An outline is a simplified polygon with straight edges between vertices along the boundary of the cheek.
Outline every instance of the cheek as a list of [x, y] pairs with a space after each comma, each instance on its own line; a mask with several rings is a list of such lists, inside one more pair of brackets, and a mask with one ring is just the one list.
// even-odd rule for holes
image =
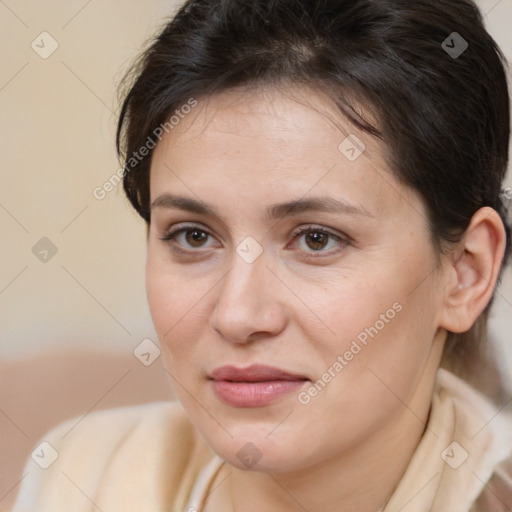
[[206, 278], [193, 281], [186, 278], [177, 265], [171, 265], [163, 251], [152, 250], [149, 246], [146, 267], [146, 293], [152, 321], [162, 349], [166, 366], [170, 371], [173, 367], [173, 362], [179, 359], [195, 357], [196, 341], [201, 339], [201, 334], [208, 323], [207, 311], [208, 305], [208, 289], [212, 287], [211, 279]]
[[180, 346], [184, 348], [187, 344], [187, 339], [182, 339], [183, 344], [177, 342], [183, 334], [190, 336], [190, 331], [185, 332], [182, 325], [184, 322], [179, 320], [185, 316], [184, 306], [183, 293], [174, 280], [170, 279], [168, 275], [159, 271], [157, 267], [153, 266], [149, 257], [146, 272], [146, 290], [151, 317], [159, 342], [163, 364], [170, 378], [170, 383], [175, 394], [179, 395], [179, 388], [175, 384], [175, 379], [182, 380], [176, 371], [180, 368], [179, 362], [185, 355], [184, 350], [180, 350]]
[[[334, 432], [341, 424], [348, 432], [364, 434], [366, 428], [378, 425], [403, 409], [403, 403], [408, 403], [417, 386], [429, 357], [433, 332], [428, 312], [420, 309], [426, 307], [425, 301], [402, 297], [396, 289], [375, 290], [375, 295], [364, 304], [360, 303], [361, 311], [357, 312], [357, 307], [347, 303], [347, 309], [339, 311], [335, 326], [337, 336], [334, 342], [317, 345], [315, 351], [322, 350], [323, 365], [317, 367], [317, 381], [298, 398], [303, 411], [307, 411], [314, 428], [321, 429], [331, 424]], [[383, 299], [387, 307], [379, 307]], [[352, 300], [357, 301], [358, 296], [354, 295]]]
[[390, 374], [402, 375], [407, 379], [415, 366], [421, 365], [428, 355], [429, 348], [436, 331], [435, 317], [438, 300], [433, 279], [428, 277], [431, 262], [424, 257], [401, 259], [397, 253], [394, 258], [376, 264], [362, 272], [353, 274], [347, 279], [335, 279], [326, 284], [322, 294], [318, 287], [305, 286], [299, 292], [300, 296], [308, 297], [308, 303], [330, 329], [322, 329], [323, 337], [311, 326], [307, 328], [309, 339], [318, 339], [315, 350], [320, 353], [327, 369], [333, 364], [339, 355], [347, 354], [351, 368], [350, 373], [352, 378], [365, 372], [368, 367], [382, 370]]
[[148, 249], [146, 267], [146, 293], [149, 307], [153, 323], [161, 344], [165, 344], [173, 332], [180, 319], [185, 316], [187, 305], [189, 301], [187, 294], [188, 289], [181, 281], [180, 277], [173, 272], [173, 267], [166, 262], [160, 251], [155, 250], [150, 246]]
[[[172, 312], [171, 304], [174, 300], [173, 296], [173, 289], [170, 285], [169, 281], [158, 259], [155, 255], [155, 251], [148, 248], [146, 267], [146, 274], [145, 278], [146, 284], [146, 293], [153, 323], [158, 335], [160, 336], [165, 326], [163, 324], [165, 319], [170, 312]], [[168, 329], [172, 324], [169, 324], [166, 329]]]

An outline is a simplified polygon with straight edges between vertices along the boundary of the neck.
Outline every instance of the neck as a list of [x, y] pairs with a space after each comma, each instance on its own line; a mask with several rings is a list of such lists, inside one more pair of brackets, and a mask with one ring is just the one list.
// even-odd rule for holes
[[320, 510], [327, 512], [353, 511], [364, 512], [377, 512], [383, 509], [402, 477], [425, 429], [430, 403], [418, 415], [418, 409], [410, 405], [410, 409], [405, 407], [400, 421], [391, 424], [380, 430], [370, 439], [366, 440], [343, 454], [338, 454], [316, 466], [291, 473], [274, 473], [243, 471], [226, 463], [218, 475], [212, 487], [217, 488], [210, 497], [204, 512], [229, 511], [258, 512], [262, 510], [273, 512], [285, 510], [292, 512]]
[[274, 473], [241, 470], [226, 463], [218, 475], [212, 486], [215, 490], [209, 497], [203, 512], [257, 512], [264, 510], [271, 512], [283, 511], [298, 512], [320, 510], [327, 512], [378, 512], [382, 510], [401, 480], [425, 430], [428, 420], [438, 360], [433, 357], [420, 379], [411, 401], [401, 407], [400, 413], [370, 436], [342, 453], [338, 453], [318, 465], [294, 472]]

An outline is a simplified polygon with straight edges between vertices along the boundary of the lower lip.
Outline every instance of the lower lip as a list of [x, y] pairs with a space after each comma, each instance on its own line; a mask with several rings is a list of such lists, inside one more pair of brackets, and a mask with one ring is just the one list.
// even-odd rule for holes
[[237, 407], [258, 407], [266, 405], [277, 400], [282, 397], [298, 391], [298, 389], [304, 385], [306, 381], [302, 380], [275, 380], [277, 381], [249, 382], [213, 381], [213, 389], [217, 396], [223, 401], [229, 405]]

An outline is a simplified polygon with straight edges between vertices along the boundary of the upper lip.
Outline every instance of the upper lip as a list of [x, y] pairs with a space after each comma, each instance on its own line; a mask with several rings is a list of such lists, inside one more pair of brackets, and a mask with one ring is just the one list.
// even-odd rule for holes
[[209, 377], [216, 381], [249, 382], [260, 382], [280, 380], [309, 380], [303, 375], [290, 373], [281, 369], [273, 367], [261, 365], [254, 365], [244, 368], [239, 368], [231, 365], [227, 365], [214, 369]]

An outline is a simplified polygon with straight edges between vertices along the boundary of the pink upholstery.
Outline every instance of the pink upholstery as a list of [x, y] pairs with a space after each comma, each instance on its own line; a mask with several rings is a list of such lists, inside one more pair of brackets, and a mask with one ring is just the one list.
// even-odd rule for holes
[[[173, 399], [168, 376], [162, 366], [160, 357], [149, 366], [145, 366], [129, 351], [124, 355], [96, 352], [59, 352], [9, 362], [0, 360], [0, 465], [0, 512], [8, 512], [17, 494], [24, 464], [38, 441], [48, 429], [67, 419], [76, 416], [80, 417], [90, 411], [153, 401]], [[467, 372], [472, 384], [501, 402], [506, 403], [498, 385], [497, 375], [485, 361], [479, 360], [469, 367]]]
[[93, 352], [61, 352], [12, 361], [0, 361], [0, 471], [0, 512], [9, 512], [17, 493], [25, 461], [38, 441], [45, 432], [55, 425], [71, 417], [84, 415], [89, 411], [160, 400], [173, 400], [169, 378], [163, 369], [160, 357], [149, 366], [145, 366], [129, 352], [125, 355]]

